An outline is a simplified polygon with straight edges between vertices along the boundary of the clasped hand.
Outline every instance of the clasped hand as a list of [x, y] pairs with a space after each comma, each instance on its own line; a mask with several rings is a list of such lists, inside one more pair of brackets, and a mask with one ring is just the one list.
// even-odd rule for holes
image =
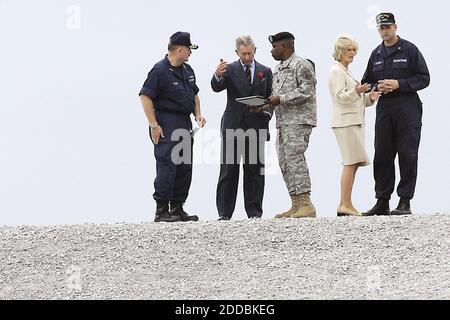
[[385, 80], [380, 80], [378, 86], [378, 90], [384, 94], [387, 94], [398, 89], [399, 89], [399, 85], [398, 80], [387, 79]]

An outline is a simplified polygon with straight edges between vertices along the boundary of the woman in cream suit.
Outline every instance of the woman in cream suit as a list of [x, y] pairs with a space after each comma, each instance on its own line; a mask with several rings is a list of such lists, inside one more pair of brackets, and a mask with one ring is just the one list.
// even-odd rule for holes
[[352, 61], [358, 50], [358, 45], [355, 40], [348, 36], [340, 36], [335, 45], [333, 55], [335, 62], [330, 71], [328, 83], [333, 103], [332, 127], [337, 139], [343, 161], [344, 166], [341, 179], [341, 201], [337, 211], [338, 216], [361, 216], [361, 213], [353, 206], [351, 197], [355, 176], [359, 167], [369, 165], [369, 161], [364, 142], [365, 107], [373, 105], [378, 99], [381, 93], [380, 92], [370, 91], [370, 85], [366, 84], [360, 84], [347, 68]]

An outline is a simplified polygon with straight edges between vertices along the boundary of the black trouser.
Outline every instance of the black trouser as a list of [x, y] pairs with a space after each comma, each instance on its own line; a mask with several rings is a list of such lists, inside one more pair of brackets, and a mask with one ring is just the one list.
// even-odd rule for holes
[[398, 153], [400, 173], [401, 178], [397, 190], [398, 197], [412, 199], [414, 195], [417, 177], [418, 151], [420, 142], [422, 121], [422, 104], [419, 98], [416, 94], [411, 94], [385, 99], [381, 99], [378, 103], [377, 107], [375, 131], [375, 146], [374, 169], [375, 186], [376, 198], [389, 199], [394, 190], [395, 180], [395, 158]]
[[226, 133], [223, 131], [222, 136], [221, 164], [216, 196], [216, 203], [219, 216], [232, 217], [235, 208], [239, 179], [239, 174], [241, 158], [243, 157], [243, 168], [244, 172], [243, 177], [244, 202], [247, 215], [249, 218], [262, 216], [262, 206], [265, 182], [264, 167], [264, 156], [265, 140], [258, 136], [256, 142], [252, 140], [252, 147], [248, 138], [245, 139], [231, 138], [235, 140], [228, 144], [231, 148], [227, 150], [227, 140]]

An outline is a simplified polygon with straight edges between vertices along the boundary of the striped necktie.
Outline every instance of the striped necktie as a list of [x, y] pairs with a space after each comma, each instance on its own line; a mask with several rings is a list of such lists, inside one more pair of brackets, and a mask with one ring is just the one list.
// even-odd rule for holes
[[249, 83], [250, 85], [251, 83], [251, 75], [250, 66], [248, 65], [246, 65], [246, 67], [245, 71], [247, 80]]

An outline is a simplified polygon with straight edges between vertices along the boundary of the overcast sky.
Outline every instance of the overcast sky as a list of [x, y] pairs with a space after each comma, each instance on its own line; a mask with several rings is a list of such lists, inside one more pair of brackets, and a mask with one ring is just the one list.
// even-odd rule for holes
[[[327, 85], [328, 72], [333, 62], [331, 54], [335, 40], [340, 33], [352, 34], [360, 42], [360, 51], [350, 69], [358, 77], [362, 76], [371, 51], [381, 42], [374, 24], [375, 15], [380, 11], [392, 11], [396, 16], [399, 28], [398, 34], [416, 44], [425, 56], [431, 75], [431, 86], [420, 93], [424, 111], [416, 196], [412, 203], [413, 211], [420, 214], [450, 213], [450, 149], [448, 145], [450, 125], [450, 107], [446, 93], [450, 64], [448, 60], [450, 23], [448, 17], [450, 6], [446, 2], [430, 0], [422, 4], [409, 1], [244, 1], [118, 1], [108, 0], [86, 1], [34, 1], [0, 0], [0, 225], [144, 222], [153, 221], [155, 205], [152, 198], [155, 167], [152, 145], [149, 140], [147, 122], [138, 97], [138, 93], [151, 67], [165, 56], [169, 36], [178, 30], [191, 32], [191, 41], [201, 47], [193, 53], [189, 62], [196, 72], [203, 113], [209, 123], [197, 134], [195, 144], [193, 182], [185, 210], [199, 215], [201, 220], [216, 220], [215, 194], [219, 171], [219, 124], [226, 102], [226, 93], [217, 94], [211, 90], [209, 81], [220, 58], [235, 61], [234, 40], [241, 35], [252, 35], [257, 45], [256, 59], [271, 68], [275, 66], [267, 36], [284, 30], [295, 34], [297, 54], [315, 60], [318, 83], [318, 127], [313, 131], [307, 156], [312, 182], [312, 199], [320, 217], [335, 217], [340, 193], [341, 158], [334, 134], [330, 128], [331, 102]], [[273, 140], [267, 144], [267, 171], [263, 218], [271, 218], [276, 214], [289, 208], [290, 200], [279, 169]], [[354, 205], [363, 211], [371, 208], [374, 203], [373, 166], [360, 169], [354, 189]], [[366, 145], [370, 158], [374, 153], [373, 147], [375, 108], [367, 109]], [[246, 218], [242, 197], [241, 184], [234, 219]], [[394, 194], [390, 207], [395, 207], [399, 198]]]

